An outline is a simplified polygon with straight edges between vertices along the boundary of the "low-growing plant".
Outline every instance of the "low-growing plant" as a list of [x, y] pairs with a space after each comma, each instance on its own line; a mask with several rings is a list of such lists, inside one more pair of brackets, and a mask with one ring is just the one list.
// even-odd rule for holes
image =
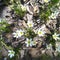
[[[27, 18], [26, 22], [24, 19], [24, 24], [23, 23], [19, 23], [23, 25], [22, 26], [19, 26], [18, 21], [20, 21], [20, 18], [23, 18], [26, 13], [27, 13], [27, 9], [26, 9], [25, 5], [21, 4], [20, 1], [21, 0], [16, 0], [18, 1], [14, 0], [10, 1], [12, 2], [12, 10], [13, 10], [15, 15], [18, 17], [20, 17], [19, 20], [18, 20], [14, 21], [14, 25], [14, 28], [12, 29], [10, 29], [11, 25], [6, 22], [7, 20], [2, 19], [1, 21], [0, 19], [0, 45], [1, 43], [0, 47], [0, 51], [1, 51], [3, 46], [4, 46], [8, 53], [9, 54], [5, 57], [8, 58], [10, 60], [19, 60], [17, 59], [21, 58], [21, 54], [25, 55], [24, 54], [26, 49], [26, 51], [31, 51], [29, 49], [29, 48], [32, 49], [30, 48], [35, 48], [35, 46], [37, 50], [41, 48], [45, 50], [52, 50], [54, 52], [60, 53], [60, 47], [58, 43], [59, 42], [60, 43], [60, 34], [58, 30], [57, 32], [57, 29], [52, 29], [48, 26], [49, 27], [46, 26], [47, 20], [54, 20], [55, 19], [56, 20], [58, 15], [60, 11], [59, 12], [59, 7], [60, 5], [59, 0], [44, 0], [44, 2], [45, 3], [41, 4], [40, 9], [40, 18], [39, 19], [45, 23], [44, 26], [40, 26], [40, 24], [35, 30], [35, 27], [34, 20], [36, 16], [31, 15], [33, 16], [33, 19], [29, 20]], [[43, 54], [41, 57], [42, 60], [49, 58], [50, 57]], [[7, 39], [8, 42], [5, 41], [6, 36], [3, 34], [5, 34], [9, 33], [7, 34], [11, 33], [11, 36], [9, 34], [9, 37]], [[45, 30], [45, 28], [50, 29], [50, 31], [49, 29], [50, 33], [47, 33]], [[20, 52], [20, 50], [24, 50], [24, 53]], [[17, 25], [18, 26], [17, 28], [15, 24], [16, 21]], [[40, 44], [39, 46], [40, 42], [42, 42], [41, 47]], [[42, 46], [45, 44], [45, 47]], [[11, 42], [8, 41], [9, 39], [10, 41]], [[11, 37], [11, 39], [9, 38]], [[39, 50], [38, 52], [40, 52]], [[49, 60], [51, 60], [50, 58]], [[25, 27], [24, 25], [25, 24]], [[14, 30], [15, 29], [17, 30]], [[38, 39], [35, 39], [36, 38]], [[43, 52], [44, 54], [44, 51]]]
[[16, 2], [11, 2], [13, 3], [12, 8], [12, 9], [16, 15], [20, 17], [21, 19], [26, 13], [26, 6], [22, 5], [20, 2], [20, 1]]

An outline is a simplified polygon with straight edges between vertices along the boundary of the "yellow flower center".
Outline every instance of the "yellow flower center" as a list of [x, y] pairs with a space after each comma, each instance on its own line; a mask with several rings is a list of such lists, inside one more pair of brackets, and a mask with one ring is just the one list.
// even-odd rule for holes
[[20, 35], [24, 34], [22, 33], [24, 32], [20, 32]]
[[30, 28], [32, 25], [33, 24], [29, 24]]
[[39, 30], [38, 34], [42, 34], [41, 30], [40, 32]]
[[44, 0], [44, 2], [48, 3], [50, 1], [48, 0]]
[[58, 36], [54, 35], [53, 34], [53, 38], [56, 38]]
[[28, 40], [28, 44], [30, 44], [30, 40]]

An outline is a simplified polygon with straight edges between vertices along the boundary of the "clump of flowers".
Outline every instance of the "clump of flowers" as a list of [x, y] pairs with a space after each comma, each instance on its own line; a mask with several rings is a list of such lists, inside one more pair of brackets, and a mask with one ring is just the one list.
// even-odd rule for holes
[[[59, 52], [60, 52], [60, 47], [58, 43], [56, 42], [60, 41], [60, 34], [58, 34], [55, 32], [56, 30], [54, 32], [52, 28], [54, 28], [55, 24], [56, 26], [55, 22], [54, 25], [49, 22], [48, 24], [45, 24], [49, 21], [47, 20], [51, 20], [51, 21], [55, 19], [56, 20], [60, 11], [59, 10], [60, 4], [58, 4], [57, 3], [57, 8], [56, 10], [52, 9], [52, 8], [56, 7], [55, 5], [54, 7], [53, 3], [57, 2], [59, 0], [41, 0], [43, 2], [41, 3], [40, 4], [40, 0], [36, 0], [38, 2], [33, 2], [33, 0], [32, 1], [28, 0], [27, 1], [25, 0], [22, 2], [22, 0], [16, 0], [18, 1], [14, 0], [11, 0], [12, 3], [13, 1], [12, 6], [12, 11], [11, 11], [8, 13], [13, 12], [10, 14], [14, 16], [11, 16], [12, 21], [13, 19], [12, 23], [13, 22], [12, 24], [11, 26], [6, 23], [7, 22], [2, 22], [2, 20], [0, 20], [0, 41], [1, 41], [0, 43], [2, 44], [1, 47], [4, 46], [7, 50], [8, 48], [8, 55], [11, 59], [12, 58], [16, 56], [19, 58], [20, 53], [20, 49], [23, 49], [25, 47], [26, 49], [24, 49], [24, 53], [27, 48], [29, 51], [28, 47], [29, 49], [29, 47], [34, 49], [31, 50], [35, 49], [36, 46], [37, 50], [39, 47], [39, 52], [38, 50], [39, 53], [41, 49], [40, 48], [42, 48], [42, 53], [46, 52], [45, 51], [45, 49], [49, 50], [53, 50]], [[10, 30], [11, 32], [7, 33], [6, 34], [7, 30], [7, 27], [9, 30], [9, 27], [11, 30]], [[15, 32], [13, 31], [13, 33], [11, 33], [12, 31], [15, 28], [17, 28], [17, 30]], [[5, 38], [7, 38], [8, 41], [5, 42]], [[13, 50], [9, 50], [9, 48], [11, 48], [12, 46]], [[10, 28], [13, 24], [13, 29], [12, 29]], [[10, 18], [10, 16], [6, 16], [9, 18]], [[25, 56], [23, 52], [22, 56], [23, 55]], [[41, 26], [44, 25], [43, 27]], [[51, 28], [49, 27], [53, 27]], [[59, 31], [57, 32], [59, 33]], [[19, 60], [18, 58], [17, 60]], [[12, 18], [13, 17], [15, 18]], [[19, 29], [20, 28], [22, 29]], [[13, 35], [13, 38], [12, 36]], [[12, 44], [9, 44], [10, 43]]]
[[13, 37], [18, 38], [22, 36], [24, 36], [26, 39], [25, 43], [27, 48], [28, 47], [36, 46], [37, 42], [34, 40], [32, 39], [38, 35], [40, 37], [44, 36], [46, 32], [43, 30], [42, 29], [46, 26], [41, 27], [43, 28], [38, 28], [38, 30], [34, 30], [33, 28], [34, 24], [32, 20], [31, 21], [29, 20], [27, 21], [27, 25], [26, 29], [22, 30], [24, 29], [16, 30], [17, 31], [13, 33]]

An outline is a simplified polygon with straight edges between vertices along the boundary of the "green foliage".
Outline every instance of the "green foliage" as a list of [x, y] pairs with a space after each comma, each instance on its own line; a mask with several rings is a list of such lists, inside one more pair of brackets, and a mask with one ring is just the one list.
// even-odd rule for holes
[[56, 5], [59, 1], [60, 0], [51, 0], [49, 4], [43, 5], [41, 7], [40, 17], [41, 19], [42, 20], [46, 22], [48, 19], [49, 21], [49, 16], [50, 16], [52, 12], [51, 10], [53, 7], [57, 8], [55, 7]]
[[59, 2], [59, 0], [51, 0], [51, 1], [53, 5]]
[[[17, 47], [13, 47], [8, 44], [5, 43], [4, 38], [2, 36], [5, 31], [6, 34], [7, 32], [11, 32], [11, 30], [10, 30], [10, 25], [6, 22], [6, 20], [2, 19], [0, 23], [0, 51], [3, 45], [8, 50], [8, 49], [13, 49], [15, 51], [15, 56], [12, 58], [11, 59], [9, 58], [10, 60], [18, 60], [19, 56], [20, 56], [20, 50], [22, 49], [22, 46], [21, 46], [22, 44], [21, 43], [18, 43], [18, 46]], [[52, 12], [59, 7], [55, 5], [58, 3], [59, 0], [51, 0], [48, 4], [47, 3], [42, 5], [42, 4], [40, 8], [42, 8], [40, 9], [40, 16], [39, 16], [41, 20], [41, 21], [44, 21], [46, 23], [47, 20], [49, 20], [49, 17], [51, 15]], [[21, 18], [23, 18], [26, 13], [27, 12], [25, 6], [20, 3], [20, 0], [18, 0], [16, 1], [16, 0], [13, 0], [13, 2], [12, 2], [12, 9], [14, 11], [14, 13], [17, 16]], [[46, 36], [46, 41], [45, 42], [46, 42], [46, 44], [52, 44], [53, 49], [55, 49], [56, 42], [55, 39], [53, 39], [52, 35], [54, 34], [54, 31], [50, 33], [52, 33]], [[37, 34], [36, 35], [32, 28], [26, 28], [26, 31], [24, 32], [25, 33], [25, 36], [24, 36], [25, 38], [29, 38], [29, 39], [32, 38], [32, 41], [34, 37], [36, 37], [37, 36]], [[48, 60], [53, 60], [49, 55], [45, 55], [45, 54], [40, 57], [41, 58], [41, 60], [47, 60], [48, 59]], [[4, 3], [6, 3], [7, 4], [7, 2], [9, 2], [10, 0], [4, 1]], [[51, 9], [53, 9], [51, 10]], [[17, 39], [18, 40], [18, 38]], [[52, 10], [53, 10], [53, 11]], [[60, 56], [60, 55], [59, 55]], [[26, 57], [27, 57], [27, 56]]]
[[22, 6], [20, 2], [14, 3], [13, 1], [13, 5], [12, 9], [13, 9], [15, 14], [21, 18], [25, 15], [26, 11], [26, 9], [23, 5]]
[[47, 35], [46, 40], [47, 45], [48, 44], [52, 44], [52, 47], [55, 51], [55, 42], [57, 42], [53, 39], [52, 34], [51, 35]]
[[28, 38], [34, 38], [36, 35], [34, 31], [30, 28], [26, 30], [25, 36]]
[[41, 12], [41, 15], [40, 13], [41, 20], [45, 20], [45, 23], [47, 21], [50, 14], [51, 14], [51, 10], [47, 9], [46, 11]]
[[9, 32], [10, 30], [10, 29], [6, 27], [11, 26], [5, 21], [7, 20], [2, 19], [0, 23], [0, 32]]
[[48, 60], [46, 59], [50, 60], [54, 60], [53, 59], [51, 56], [44, 54], [42, 54], [40, 59], [43, 60]]
[[7, 4], [11, 1], [9, 0], [2, 0], [5, 5], [9, 5]]

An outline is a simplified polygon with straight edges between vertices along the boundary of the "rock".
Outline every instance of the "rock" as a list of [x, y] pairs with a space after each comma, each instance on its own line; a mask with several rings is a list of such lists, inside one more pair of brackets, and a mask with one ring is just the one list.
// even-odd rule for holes
[[53, 51], [51, 50], [46, 50], [46, 54], [52, 57], [53, 57]]
[[10, 6], [6, 6], [3, 11], [2, 14], [2, 18], [7, 19], [5, 20], [9, 23], [7, 24], [13, 24], [15, 20], [13, 18], [12, 20], [11, 12], [10, 14], [11, 10]]
[[47, 21], [47, 24], [45, 25], [49, 26], [47, 27], [53, 30], [54, 29], [56, 29], [57, 20], [51, 20]]
[[10, 14], [11, 8], [8, 6], [6, 6], [3, 11], [2, 16], [4, 18], [12, 16]]
[[24, 56], [24, 50], [20, 50], [21, 58], [25, 57]]
[[17, 25], [18, 23], [19, 27], [22, 27], [23, 25], [23, 20], [18, 20]]
[[31, 14], [33, 15], [33, 8], [31, 6], [27, 5], [27, 11]]
[[33, 48], [28, 52], [30, 53], [32, 57], [39, 57], [41, 53], [38, 49], [34, 48]]
[[44, 54], [45, 54], [45, 50], [42, 50], [41, 53]]
[[32, 20], [33, 19], [33, 15], [27, 14], [27, 20]]
[[34, 6], [33, 9], [34, 16], [38, 16], [39, 12], [39, 7], [38, 6]]
[[11, 33], [7, 33], [5, 36], [9, 39], [13, 38], [12, 37], [12, 34]]
[[47, 34], [51, 34], [50, 30], [47, 28], [45, 24], [44, 23], [41, 27], [46, 33]]
[[28, 3], [29, 0], [21, 0], [21, 2], [26, 3]]
[[4, 41], [9, 44], [10, 42], [11, 44], [12, 38], [12, 34], [11, 33], [7, 33], [5, 36], [6, 40]]
[[19, 29], [17, 27], [13, 27], [12, 30], [14, 32]]
[[39, 3], [44, 4], [44, 0], [39, 0]]
[[54, 54], [56, 56], [58, 56], [58, 52], [55, 51]]
[[60, 26], [59, 28], [59, 34], [60, 32]]
[[4, 59], [5, 60], [7, 60], [6, 56]]
[[28, 27], [25, 21], [23, 21], [23, 25], [26, 29]]
[[7, 50], [3, 47], [2, 50], [2, 56], [6, 57], [8, 54]]
[[30, 2], [31, 5], [27, 5], [27, 10], [30, 14], [34, 16], [38, 16], [39, 12], [39, 6], [36, 4], [35, 6], [33, 2], [33, 4]]
[[36, 20], [39, 25], [40, 23], [40, 19], [38, 19]]

